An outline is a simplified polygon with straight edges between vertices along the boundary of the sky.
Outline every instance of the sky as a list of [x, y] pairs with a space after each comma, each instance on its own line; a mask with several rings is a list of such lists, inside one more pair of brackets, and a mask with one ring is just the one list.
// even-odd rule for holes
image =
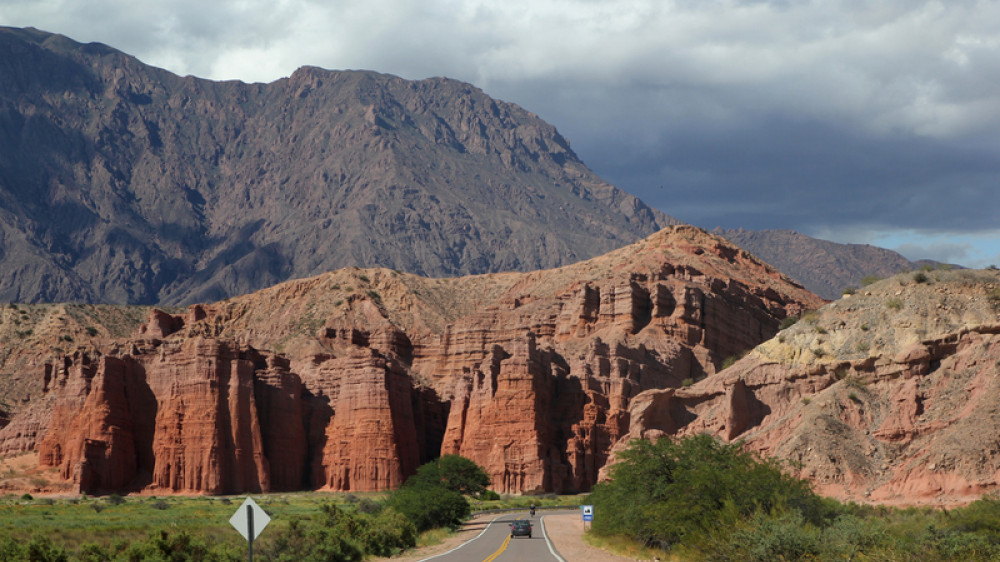
[[928, 258], [977, 268], [1000, 263], [1000, 4], [994, 0], [741, 0], [171, 0], [0, 0], [0, 25], [39, 28], [85, 42], [102, 42], [176, 74], [264, 83], [289, 75], [299, 66], [374, 70], [412, 79], [444, 76], [472, 83], [493, 97], [520, 105], [557, 127], [586, 165], [607, 180], [670, 215], [704, 228], [789, 229], [837, 242], [868, 243], [896, 250], [911, 259]]

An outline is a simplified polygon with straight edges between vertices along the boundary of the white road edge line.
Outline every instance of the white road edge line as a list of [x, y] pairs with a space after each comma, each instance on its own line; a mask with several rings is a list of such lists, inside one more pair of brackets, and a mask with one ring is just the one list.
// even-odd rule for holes
[[423, 562], [445, 556], [460, 549], [469, 543], [481, 537], [497, 519], [505, 515], [509, 515], [506, 513], [501, 513], [494, 517], [478, 535], [469, 539], [458, 546], [445, 552], [423, 559], [417, 562]]
[[543, 535], [550, 552], [559, 562], [566, 562], [556, 551], [554, 547], [548, 537], [545, 528], [544, 520], [545, 516], [543, 516], [539, 520]]

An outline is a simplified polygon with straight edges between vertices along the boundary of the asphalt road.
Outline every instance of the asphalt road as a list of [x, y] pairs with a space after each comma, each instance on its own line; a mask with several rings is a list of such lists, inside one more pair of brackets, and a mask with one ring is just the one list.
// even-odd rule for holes
[[[549, 541], [544, 531], [544, 518], [550, 514], [576, 513], [576, 510], [568, 510], [550, 511], [537, 511], [535, 517], [529, 517], [528, 512], [513, 512], [500, 515], [482, 525], [482, 530], [477, 536], [450, 551], [423, 560], [436, 562], [509, 562], [540, 561], [565, 562]], [[516, 519], [529, 519], [533, 525], [532, 537], [510, 537], [510, 522]]]

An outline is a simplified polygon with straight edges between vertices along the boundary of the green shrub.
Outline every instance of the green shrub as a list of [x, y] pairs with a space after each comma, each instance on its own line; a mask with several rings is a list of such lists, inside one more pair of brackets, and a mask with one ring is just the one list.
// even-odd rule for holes
[[993, 287], [987, 291], [987, 297], [988, 301], [992, 304], [994, 308], [1000, 308], [1000, 287]]
[[896, 310], [901, 309], [902, 305], [902, 301], [897, 298], [891, 298], [886, 301], [886, 305], [889, 309]]
[[388, 502], [388, 507], [393, 509], [404, 515], [416, 528], [420, 532], [439, 527], [456, 527], [472, 513], [469, 504], [461, 494], [440, 486], [414, 485], [407, 484], [402, 487], [392, 494]]
[[501, 499], [499, 494], [492, 490], [486, 490], [479, 495], [477, 499], [484, 501], [498, 501]]
[[361, 535], [361, 540], [367, 554], [385, 557], [393, 556], [408, 548], [416, 546], [416, 528], [406, 516], [392, 508], [383, 510], [375, 516], [365, 521]]
[[776, 515], [755, 514], [747, 525], [728, 535], [729, 541], [725, 544], [716, 546], [717, 555], [729, 554], [731, 560], [745, 560], [757, 562], [769, 562], [779, 560], [805, 560], [815, 558], [821, 553], [823, 545], [821, 534], [814, 526], [806, 525], [800, 513], [792, 511]]
[[210, 555], [209, 549], [205, 542], [184, 531], [177, 533], [171, 534], [164, 530], [153, 531], [147, 540], [131, 543], [122, 555], [125, 560], [197, 561], [208, 560], [217, 560], [218, 558]]
[[764, 460], [742, 450], [739, 444], [724, 443], [709, 435], [697, 435], [676, 441], [664, 438], [656, 442], [637, 440], [619, 456], [620, 461], [611, 467], [611, 479], [596, 485], [589, 499], [600, 516], [594, 518], [593, 531], [599, 535], [625, 535], [647, 546], [669, 548], [683, 540], [698, 540], [720, 525], [732, 525], [758, 511], [767, 512], [780, 505], [798, 509], [807, 521], [815, 521], [824, 516], [823, 502], [810, 489], [806, 482], [784, 475], [774, 461]]
[[929, 279], [925, 273], [922, 272], [918, 272], [913, 274], [913, 281], [919, 284], [926, 283]]
[[69, 555], [62, 546], [54, 545], [48, 537], [36, 536], [28, 543], [26, 550], [26, 560], [33, 562], [63, 562], [69, 560]]
[[[71, 560], [71, 554], [64, 546], [56, 544], [47, 536], [36, 534], [28, 540], [24, 541], [10, 537], [0, 538], [0, 561], [60, 562]], [[105, 561], [113, 558], [112, 554], [94, 544], [84, 544], [72, 558], [74, 560], [81, 560], [87, 562]]]
[[781, 320], [779, 325], [779, 329], [782, 330], [786, 329], [797, 323], [799, 320], [799, 316], [790, 316]]
[[867, 517], [863, 518], [850, 514], [842, 514], [835, 519], [832, 525], [825, 529], [823, 533], [823, 541], [826, 546], [826, 551], [835, 553], [838, 559], [851, 560], [860, 552], [869, 551], [886, 542], [887, 536], [885, 524], [877, 517]]

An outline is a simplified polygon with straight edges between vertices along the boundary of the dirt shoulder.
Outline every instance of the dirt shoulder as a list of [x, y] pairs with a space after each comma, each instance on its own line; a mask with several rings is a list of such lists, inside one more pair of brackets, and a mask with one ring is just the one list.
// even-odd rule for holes
[[579, 513], [548, 515], [543, 520], [546, 533], [560, 555], [568, 562], [622, 562], [637, 560], [619, 556], [587, 544], [583, 539], [583, 523]]

